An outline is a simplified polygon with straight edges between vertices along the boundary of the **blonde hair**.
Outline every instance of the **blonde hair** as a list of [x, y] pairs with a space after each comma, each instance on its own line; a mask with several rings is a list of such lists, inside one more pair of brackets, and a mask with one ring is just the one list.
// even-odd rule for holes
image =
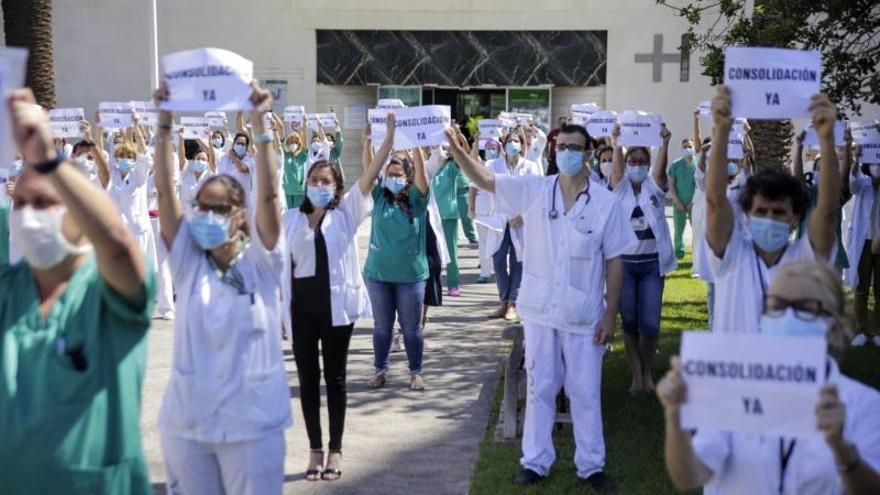
[[128, 156], [137, 157], [137, 151], [133, 143], [127, 142], [123, 142], [122, 144], [118, 144], [114, 146], [114, 157], [124, 156]]

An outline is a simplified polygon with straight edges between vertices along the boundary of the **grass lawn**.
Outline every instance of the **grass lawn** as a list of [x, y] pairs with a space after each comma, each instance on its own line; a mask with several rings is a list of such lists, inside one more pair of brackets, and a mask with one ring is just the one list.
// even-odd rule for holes
[[[662, 409], [655, 395], [631, 396], [628, 392], [630, 373], [624, 357], [622, 336], [618, 330], [612, 353], [606, 355], [602, 389], [604, 430], [607, 454], [606, 470], [617, 482], [621, 494], [658, 494], [675, 493], [664, 468], [662, 443], [663, 435]], [[480, 455], [474, 470], [471, 495], [506, 494], [561, 494], [584, 493], [590, 490], [577, 479], [573, 462], [573, 436], [569, 425], [555, 432], [557, 458], [549, 478], [535, 486], [525, 489], [513, 485], [512, 480], [519, 468], [518, 461], [521, 454], [519, 443], [500, 443], [493, 440], [503, 384], [498, 387], [495, 410], [480, 448]], [[691, 277], [691, 260], [689, 255], [679, 263], [679, 269], [667, 276], [664, 294], [660, 344], [654, 367], [655, 382], [668, 370], [669, 357], [678, 352], [681, 330], [707, 327], [705, 283]], [[860, 349], [851, 349], [841, 366], [846, 374], [880, 389], [880, 350], [869, 345]]]

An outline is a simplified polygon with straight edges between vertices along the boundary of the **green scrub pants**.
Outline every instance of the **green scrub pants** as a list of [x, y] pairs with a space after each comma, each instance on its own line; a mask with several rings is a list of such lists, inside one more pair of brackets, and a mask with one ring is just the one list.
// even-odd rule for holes
[[468, 187], [463, 188], [457, 188], [457, 202], [460, 220], [461, 220], [463, 229], [466, 237], [470, 243], [477, 243], [477, 238], [473, 222], [468, 216]]
[[445, 238], [450, 259], [449, 263], [446, 268], [447, 272], [447, 289], [459, 288], [460, 278], [458, 263], [458, 249], [457, 245], [458, 237], [458, 219], [443, 219], [442, 224]]
[[673, 241], [674, 245], [675, 255], [677, 259], [682, 259], [685, 254], [685, 249], [683, 243], [683, 234], [687, 222], [691, 222], [692, 226], [691, 211], [680, 211], [674, 208], [673, 211], [674, 239]]

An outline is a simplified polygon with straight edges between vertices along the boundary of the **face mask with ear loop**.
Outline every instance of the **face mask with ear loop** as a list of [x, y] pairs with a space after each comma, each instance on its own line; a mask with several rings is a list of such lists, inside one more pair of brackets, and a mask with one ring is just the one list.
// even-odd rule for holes
[[24, 256], [30, 266], [39, 270], [49, 269], [57, 265], [70, 255], [78, 255], [87, 253], [94, 248], [91, 244], [79, 246], [74, 245], [66, 239], [62, 230], [62, 223], [67, 207], [56, 207], [38, 210], [29, 205], [22, 208], [12, 210], [9, 214], [9, 225], [11, 241]]

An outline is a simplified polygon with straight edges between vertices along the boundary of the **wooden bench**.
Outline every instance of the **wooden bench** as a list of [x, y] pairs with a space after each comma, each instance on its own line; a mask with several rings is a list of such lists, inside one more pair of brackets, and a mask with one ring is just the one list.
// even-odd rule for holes
[[[514, 440], [522, 435], [524, 415], [524, 407], [521, 411], [518, 406], [520, 400], [524, 400], [526, 396], [526, 372], [524, 366], [524, 330], [521, 324], [506, 326], [502, 333], [502, 338], [512, 341], [511, 350], [505, 363], [504, 376], [504, 392], [495, 435], [496, 440], [507, 441]], [[567, 411], [567, 403], [561, 391], [557, 406], [556, 423], [571, 423], [570, 414], [562, 411]]]

